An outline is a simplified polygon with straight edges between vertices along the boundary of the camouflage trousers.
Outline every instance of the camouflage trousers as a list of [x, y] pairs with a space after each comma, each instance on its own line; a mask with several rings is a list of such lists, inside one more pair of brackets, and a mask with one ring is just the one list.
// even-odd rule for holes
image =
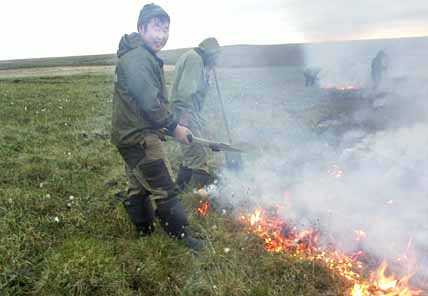
[[[200, 144], [192, 144], [188, 145], [180, 144], [181, 149], [183, 158], [182, 165], [183, 166], [193, 170], [199, 170], [204, 171], [208, 173], [208, 149]], [[203, 129], [202, 125], [197, 123], [196, 123], [186, 125], [191, 130], [193, 135], [197, 137], [203, 137]]]
[[126, 163], [125, 168], [128, 179], [128, 188], [127, 192], [128, 196], [133, 196], [137, 195], [141, 196], [150, 195], [153, 200], [166, 199], [177, 195], [177, 188], [172, 178], [171, 169], [163, 148], [163, 145], [159, 135], [150, 133], [145, 135], [143, 141], [138, 145], [131, 147], [123, 148], [119, 148], [119, 151]]

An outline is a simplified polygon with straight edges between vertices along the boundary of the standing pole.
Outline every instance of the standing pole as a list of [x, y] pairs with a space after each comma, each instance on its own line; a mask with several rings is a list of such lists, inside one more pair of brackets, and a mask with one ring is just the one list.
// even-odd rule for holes
[[222, 97], [217, 77], [217, 73], [215, 68], [213, 68], [213, 71], [216, 88], [220, 104], [222, 115], [226, 131], [229, 142], [230, 145], [232, 143], [232, 139], [229, 124], [226, 115], [223, 98]]
[[[215, 81], [218, 96], [220, 104], [223, 120], [229, 142], [229, 144], [232, 144], [232, 138], [229, 125], [226, 114], [223, 100], [219, 86], [219, 83], [217, 77], [217, 73], [215, 68], [213, 68], [214, 79]], [[230, 169], [234, 169], [232, 170], [238, 171], [241, 169], [242, 165], [242, 160], [241, 155], [239, 152], [235, 152], [225, 151], [225, 156], [226, 166]]]

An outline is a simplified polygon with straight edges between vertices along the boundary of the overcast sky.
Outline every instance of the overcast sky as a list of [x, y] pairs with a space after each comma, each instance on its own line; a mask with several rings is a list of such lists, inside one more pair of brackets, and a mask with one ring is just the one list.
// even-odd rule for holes
[[[389, 0], [332, 0], [328, 1], [310, 0], [218, 0], [214, 1], [198, 0], [159, 0], [154, 3], [162, 5], [171, 16], [170, 38], [166, 49], [196, 46], [204, 37], [215, 36], [222, 45], [241, 44], [274, 44], [319, 41], [357, 39], [422, 36], [428, 36], [428, 0], [393, 1]], [[0, 60], [26, 58], [112, 53], [116, 51], [117, 44], [122, 35], [136, 30], [136, 23], [139, 11], [142, 5], [151, 1], [117, 0], [75, 0], [71, 1], [59, 0], [1, 0], [0, 5]]]

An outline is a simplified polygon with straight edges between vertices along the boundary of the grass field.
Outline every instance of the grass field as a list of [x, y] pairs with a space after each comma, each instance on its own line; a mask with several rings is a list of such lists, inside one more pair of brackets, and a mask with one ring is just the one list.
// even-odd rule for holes
[[[269, 253], [264, 250], [262, 240], [253, 235], [231, 215], [210, 211], [206, 217], [198, 217], [196, 209], [199, 199], [191, 193], [185, 193], [182, 197], [191, 217], [194, 230], [208, 241], [208, 247], [198, 255], [194, 255], [178, 242], [170, 239], [159, 229], [151, 238], [137, 239], [124, 210], [113, 198], [114, 193], [125, 188], [126, 182], [120, 157], [109, 141], [108, 135], [112, 92], [112, 74], [109, 70], [69, 75], [56, 73], [46, 76], [35, 74], [29, 76], [10, 73], [1, 77], [0, 120], [0, 295], [153, 295], [160, 296], [183, 295], [210, 295], [293, 296], [344, 295], [349, 285], [343, 279], [316, 262], [303, 260], [284, 254]], [[178, 162], [175, 144], [169, 143], [169, 151], [175, 169]], [[171, 72], [166, 77], [171, 82]]]
[[[208, 247], [197, 255], [191, 253], [179, 242], [169, 239], [159, 228], [151, 238], [137, 239], [120, 201], [113, 194], [126, 188], [123, 163], [109, 139], [114, 63], [113, 55], [5, 61], [0, 63], [0, 295], [169, 295], [233, 296], [248, 295], [299, 296], [348, 295], [352, 285], [319, 261], [307, 260], [285, 253], [268, 253], [264, 241], [238, 219], [240, 212], [278, 204], [290, 206], [282, 217], [301, 227], [313, 224], [337, 246], [353, 244], [353, 230], [363, 228], [371, 237], [358, 247], [368, 252], [366, 268], [373, 271], [393, 246], [400, 256], [411, 238], [421, 268], [428, 266], [426, 235], [428, 230], [426, 222], [427, 163], [426, 82], [425, 51], [428, 38], [393, 40], [308, 45], [306, 58], [316, 56], [315, 62], [324, 62], [327, 75], [320, 80], [324, 86], [336, 86], [340, 88], [305, 88], [302, 73], [302, 54], [300, 45], [259, 46], [226, 46], [218, 76], [234, 141], [248, 141], [258, 149], [243, 156], [244, 168], [241, 176], [230, 176], [226, 170], [220, 185], [219, 203], [225, 202], [226, 211], [210, 209], [202, 218], [197, 210], [201, 197], [187, 191], [181, 197], [189, 212], [193, 231], [208, 242]], [[358, 80], [357, 89], [343, 90], [353, 78], [369, 77], [369, 64], [372, 53], [385, 45], [395, 59], [383, 90], [377, 93], [371, 91], [368, 81]], [[203, 112], [208, 124], [207, 138], [224, 142], [226, 137], [213, 84]], [[320, 53], [346, 53], [353, 67], [334, 75], [335, 63], [340, 64], [339, 57], [333, 54], [327, 59]], [[178, 168], [180, 158], [176, 143], [169, 140], [166, 144], [173, 171]], [[424, 269], [411, 280], [413, 285], [427, 289], [428, 269]], [[217, 173], [224, 163], [222, 154], [212, 154], [210, 160], [211, 169]], [[163, 52], [167, 64], [173, 64], [182, 50]], [[166, 65], [167, 87], [171, 86], [173, 65]], [[331, 177], [331, 171], [325, 169], [339, 168], [340, 178]], [[394, 231], [384, 238], [385, 230], [392, 225]], [[285, 201], [284, 192], [293, 197]]]

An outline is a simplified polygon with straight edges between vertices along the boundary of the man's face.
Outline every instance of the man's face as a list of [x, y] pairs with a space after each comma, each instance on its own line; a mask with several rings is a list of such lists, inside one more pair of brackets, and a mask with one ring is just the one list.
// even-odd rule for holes
[[167, 21], [162, 22], [161, 19], [155, 17], [151, 19], [145, 27], [144, 25], [140, 27], [140, 33], [142, 37], [144, 42], [152, 51], [156, 53], [160, 51], [166, 44], [169, 37], [169, 22]]

